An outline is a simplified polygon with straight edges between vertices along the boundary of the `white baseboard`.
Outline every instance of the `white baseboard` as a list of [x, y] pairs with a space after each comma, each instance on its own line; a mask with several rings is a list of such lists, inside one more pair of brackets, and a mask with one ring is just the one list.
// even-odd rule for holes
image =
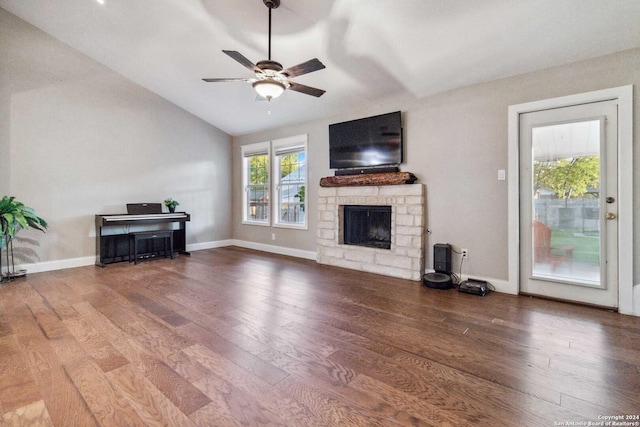
[[16, 271], [25, 270], [29, 273], [35, 273], [81, 267], [95, 264], [96, 258], [95, 256], [88, 256], [86, 257], [73, 258], [67, 259], [41, 262], [16, 265]]
[[[261, 251], [307, 259], [315, 260], [317, 256], [315, 252], [259, 243], [232, 239], [213, 241], [186, 245], [186, 251], [196, 251], [231, 246], [237, 246]], [[84, 257], [74, 258], [59, 260], [15, 265], [16, 271], [22, 270], [26, 270], [27, 274], [66, 269], [94, 265], [96, 261], [96, 256], [88, 256]], [[6, 266], [3, 266], [3, 273], [6, 272]]]
[[297, 249], [242, 240], [234, 239], [228, 239], [226, 240], [207, 242], [187, 245], [186, 250], [189, 251], [195, 251], [230, 246], [235, 246], [266, 252], [312, 260], [316, 260], [316, 252]]
[[312, 260], [316, 260], [316, 251], [308, 251], [297, 249], [279, 246], [240, 240], [232, 240], [232, 245], [241, 247], [251, 249], [283, 255], [307, 259]]
[[210, 249], [223, 247], [230, 246], [234, 245], [235, 240], [227, 239], [228, 240], [213, 241], [200, 243], [190, 244], [186, 244], [186, 250], [190, 252], [190, 251], [194, 251]]

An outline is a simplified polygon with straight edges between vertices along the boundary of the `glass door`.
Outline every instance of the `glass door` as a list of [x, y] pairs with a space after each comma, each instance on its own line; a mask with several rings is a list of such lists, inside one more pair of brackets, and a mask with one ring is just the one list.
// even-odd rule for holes
[[615, 208], [617, 195], [616, 106], [613, 102], [596, 103], [523, 114], [521, 120], [521, 292], [611, 307], [617, 306], [617, 276], [615, 267], [608, 270], [607, 265], [617, 266], [617, 229]]

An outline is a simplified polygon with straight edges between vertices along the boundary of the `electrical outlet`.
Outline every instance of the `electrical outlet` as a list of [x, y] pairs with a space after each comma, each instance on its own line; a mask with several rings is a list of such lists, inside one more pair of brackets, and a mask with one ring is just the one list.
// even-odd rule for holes
[[467, 258], [468, 256], [468, 250], [466, 249], [461, 249], [461, 254], [462, 258]]
[[272, 240], [276, 240], [276, 234], [274, 233], [273, 232], [271, 236]]

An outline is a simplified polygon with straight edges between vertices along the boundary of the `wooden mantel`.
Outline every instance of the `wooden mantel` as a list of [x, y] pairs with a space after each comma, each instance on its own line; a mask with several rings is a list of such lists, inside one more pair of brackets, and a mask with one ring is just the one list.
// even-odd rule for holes
[[413, 184], [417, 179], [412, 173], [406, 172], [393, 172], [389, 173], [380, 173], [338, 176], [323, 177], [320, 181], [320, 187], [362, 186], [398, 185], [407, 184]]

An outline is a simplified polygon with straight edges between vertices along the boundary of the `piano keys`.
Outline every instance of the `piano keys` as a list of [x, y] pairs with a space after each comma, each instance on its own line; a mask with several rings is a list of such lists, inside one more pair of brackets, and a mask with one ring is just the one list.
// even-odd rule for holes
[[[96, 239], [96, 265], [102, 267], [114, 262], [130, 261], [130, 250], [131, 228], [137, 228], [149, 231], [159, 229], [158, 227], [149, 228], [153, 225], [156, 226], [165, 225], [164, 230], [173, 228], [173, 246], [172, 251], [182, 254], [189, 255], [186, 251], [186, 222], [190, 221], [190, 214], [183, 212], [170, 213], [126, 214], [109, 214], [95, 215]], [[159, 242], [149, 241], [144, 249], [150, 257], [161, 250], [154, 246]], [[173, 227], [177, 222], [178, 228]]]

